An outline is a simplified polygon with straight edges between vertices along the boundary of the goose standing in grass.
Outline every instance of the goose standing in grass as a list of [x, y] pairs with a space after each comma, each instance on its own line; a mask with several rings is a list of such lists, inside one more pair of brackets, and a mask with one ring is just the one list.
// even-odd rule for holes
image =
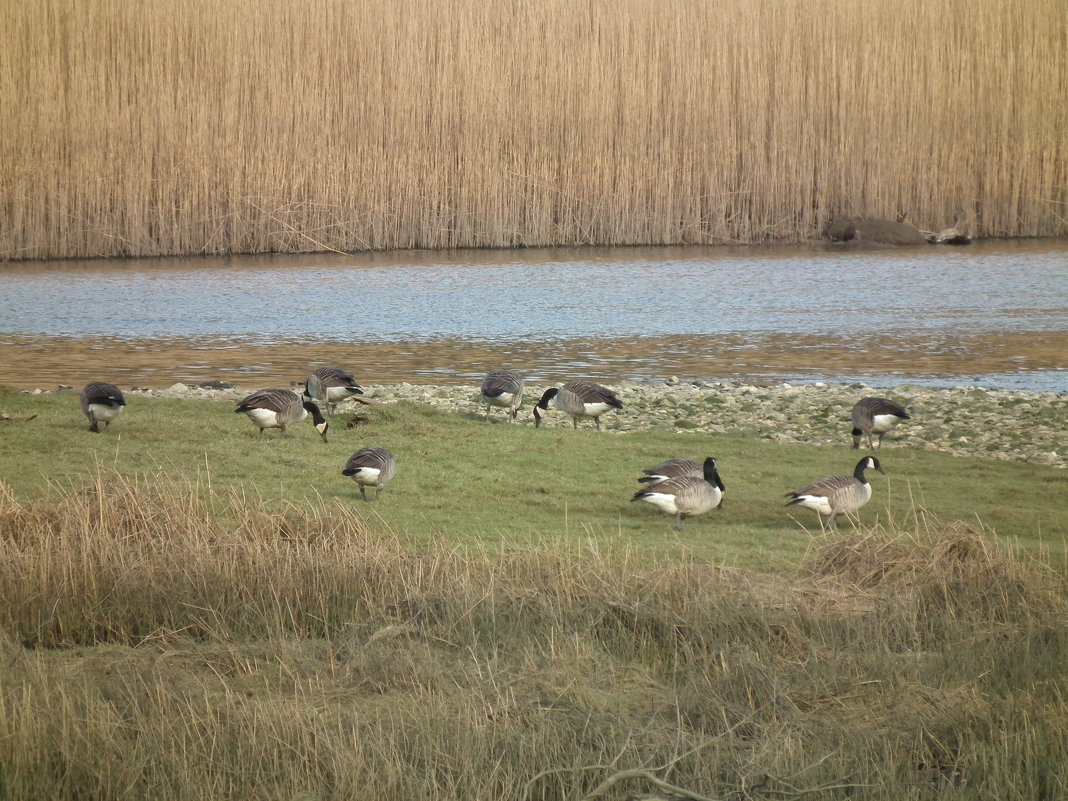
[[380, 495], [384, 487], [395, 474], [397, 465], [395, 457], [389, 450], [379, 447], [365, 447], [356, 451], [349, 459], [345, 467], [342, 471], [342, 475], [350, 477], [357, 483], [364, 501], [369, 501], [365, 487], [372, 486], [376, 488], [375, 501]]
[[324, 367], [316, 370], [309, 375], [305, 386], [304, 395], [311, 400], [323, 402], [327, 409], [327, 413], [331, 415], [336, 411], [336, 407], [345, 399], [363, 394], [362, 390], [352, 375], [342, 369], [331, 367]]
[[668, 480], [685, 476], [703, 477], [703, 467], [692, 459], [672, 458], [642, 471], [642, 475], [636, 480], [640, 483], [647, 484], [654, 486]]
[[869, 449], [874, 449], [872, 435], [877, 434], [879, 438], [879, 446], [880, 450], [883, 436], [902, 421], [911, 419], [904, 407], [885, 398], [879, 397], [865, 397], [858, 401], [852, 409], [852, 436], [854, 449], [859, 449], [862, 437], [867, 436]]
[[822, 524], [823, 517], [830, 517], [826, 525], [829, 530], [836, 530], [836, 516], [840, 514], [850, 515], [855, 513], [871, 499], [872, 489], [865, 477], [865, 469], [874, 469], [884, 474], [877, 457], [866, 456], [858, 462], [852, 476], [838, 475], [823, 478], [800, 489], [786, 494], [790, 499], [786, 505], [799, 505], [816, 511]]
[[116, 418], [124, 409], [126, 404], [123, 394], [119, 388], [112, 384], [104, 382], [91, 382], [84, 387], [80, 397], [80, 407], [90, 424], [89, 431], [100, 434], [99, 423], [104, 422], [105, 430], [110, 426], [110, 421]]
[[535, 418], [536, 427], [540, 426], [543, 411], [548, 411], [550, 402], [557, 408], [572, 417], [573, 428], [577, 429], [577, 424], [580, 419], [594, 419], [597, 430], [601, 430], [599, 417], [612, 409], [622, 409], [623, 405], [615, 392], [593, 382], [576, 381], [564, 383], [561, 387], [547, 389], [533, 410]]
[[239, 402], [234, 412], [246, 414], [253, 423], [259, 427], [261, 436], [267, 428], [278, 428], [284, 434], [287, 427], [301, 421], [311, 414], [314, 426], [322, 438], [323, 442], [327, 442], [328, 423], [314, 402], [305, 400], [290, 389], [262, 389], [251, 394]]
[[513, 370], [492, 370], [487, 373], [481, 384], [480, 390], [483, 401], [486, 405], [486, 420], [489, 420], [490, 410], [493, 406], [505, 408], [510, 415], [510, 422], [515, 420], [522, 401], [524, 389], [524, 381], [520, 375]]
[[719, 475], [715, 458], [709, 457], [704, 460], [700, 476], [686, 475], [667, 479], [649, 488], [638, 491], [633, 497], [632, 501], [642, 500], [652, 504], [666, 513], [676, 515], [675, 531], [682, 531], [685, 519], [705, 513], [722, 505], [725, 488]]

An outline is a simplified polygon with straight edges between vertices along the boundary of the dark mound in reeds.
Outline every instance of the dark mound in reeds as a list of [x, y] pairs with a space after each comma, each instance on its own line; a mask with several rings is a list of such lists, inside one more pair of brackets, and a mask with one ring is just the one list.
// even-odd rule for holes
[[831, 240], [905, 246], [926, 244], [928, 240], [924, 234], [916, 228], [902, 221], [865, 218], [855, 218], [847, 220], [834, 221], [826, 226], [825, 233]]

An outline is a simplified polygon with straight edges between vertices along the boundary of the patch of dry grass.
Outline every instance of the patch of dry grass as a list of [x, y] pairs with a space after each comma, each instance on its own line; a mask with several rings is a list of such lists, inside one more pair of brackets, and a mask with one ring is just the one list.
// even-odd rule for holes
[[331, 503], [291, 505], [164, 482], [139, 484], [103, 471], [89, 483], [28, 503], [0, 493], [0, 798], [99, 798], [557, 799], [681, 789], [706, 797], [829, 798], [848, 792], [866, 798], [1058, 798], [1068, 792], [1068, 708], [1063, 664], [1068, 651], [1068, 584], [1041, 562], [1018, 558], [977, 530], [931, 522], [923, 532], [866, 530], [817, 542], [794, 578], [763, 576], [690, 559], [658, 560], [547, 539], [544, 546], [491, 551], [439, 541], [406, 544]]
[[65, 3], [29, 0], [0, 8], [0, 258], [29, 258], [196, 253], [751, 241], [814, 236], [828, 218], [857, 215], [893, 218], [902, 209], [922, 228], [935, 230], [955, 221], [980, 236], [1064, 235], [1068, 169], [1063, 133], [1068, 129], [1066, 32], [1068, 8], [1059, 0], [1020, 3], [905, 0], [704, 3], [448, 2], [280, 2]]

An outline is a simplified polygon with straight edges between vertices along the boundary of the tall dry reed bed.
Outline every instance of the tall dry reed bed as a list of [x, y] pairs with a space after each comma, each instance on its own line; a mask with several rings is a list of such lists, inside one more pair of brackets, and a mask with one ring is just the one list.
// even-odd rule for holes
[[0, 792], [2, 798], [572, 799], [603, 790], [606, 798], [677, 788], [707, 797], [1055, 799], [1068, 793], [1068, 709], [1064, 660], [1068, 653], [1068, 591], [1063, 574], [1016, 558], [964, 526], [939, 526], [926, 535], [870, 531], [817, 543], [794, 579], [753, 575], [692, 561], [656, 563], [556, 544], [516, 551], [463, 550], [445, 542], [409, 547], [342, 505], [272, 506], [253, 498], [218, 497], [197, 487], [141, 484], [102, 474], [93, 483], [26, 505], [0, 493]]
[[920, 228], [937, 229], [954, 221], [981, 237], [1068, 234], [1068, 101], [1068, 6], [1061, 0], [885, 0], [597, 2], [519, 2], [342, 0], [113, 3], [28, 0], [0, 7], [0, 258], [608, 243], [702, 243], [812, 237], [828, 218], [853, 215], [892, 217], [903, 209]]

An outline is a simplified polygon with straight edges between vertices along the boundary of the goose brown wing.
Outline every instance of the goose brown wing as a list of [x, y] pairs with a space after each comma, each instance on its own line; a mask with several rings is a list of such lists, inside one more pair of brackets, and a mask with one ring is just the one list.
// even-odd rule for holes
[[663, 482], [665, 480], [683, 476], [703, 477], [703, 467], [692, 460], [680, 458], [672, 458], [642, 471], [643, 475], [637, 479], [641, 483]]
[[704, 479], [691, 476], [686, 476], [672, 480], [678, 483], [679, 488], [676, 492], [676, 506], [683, 515], [691, 515], [704, 513], [717, 506], [722, 498], [722, 493], [719, 488]]
[[319, 381], [323, 387], [354, 387], [358, 386], [354, 377], [349, 373], [339, 368], [329, 367], [316, 369], [313, 374]]
[[575, 394], [584, 403], [604, 403], [615, 408], [623, 409], [622, 404], [616, 392], [593, 382], [567, 382], [562, 388]]
[[355, 379], [351, 374], [339, 368], [331, 367], [324, 367], [316, 370], [309, 375], [306, 384], [305, 394], [315, 399], [324, 400], [332, 400], [330, 390], [344, 389], [353, 395], [363, 395], [362, 391]]
[[870, 424], [871, 418], [877, 415], [891, 415], [905, 419], [909, 419], [907, 412], [902, 406], [886, 398], [876, 397], [870, 397], [862, 399], [856, 403], [853, 409], [853, 422], [859, 426], [862, 422]]
[[119, 388], [112, 384], [104, 382], [91, 382], [84, 387], [80, 398], [84, 408], [90, 404], [97, 404], [111, 406], [125, 406], [124, 396]]
[[837, 475], [821, 479], [793, 492], [787, 493], [787, 497], [794, 497], [804, 495], [811, 495], [827, 497], [833, 494], [847, 489], [851, 486], [859, 483], [853, 476]]
[[717, 504], [721, 496], [719, 489], [698, 476], [682, 476], [661, 483], [650, 488], [647, 492], [651, 493], [674, 496], [676, 509], [684, 516], [699, 514], [712, 508]]
[[481, 385], [481, 393], [488, 397], [496, 397], [505, 393], [516, 393], [522, 390], [523, 382], [516, 372], [505, 370], [496, 370], [488, 372]]
[[269, 410], [281, 414], [289, 412], [302, 407], [300, 398], [290, 390], [286, 389], [271, 388], [256, 391], [240, 401], [235, 411], [241, 412], [256, 408]]
[[372, 468], [379, 471], [378, 483], [383, 486], [396, 472], [396, 460], [392, 452], [384, 448], [378, 447], [366, 447], [358, 450], [349, 458], [343, 473], [349, 475], [363, 468]]

